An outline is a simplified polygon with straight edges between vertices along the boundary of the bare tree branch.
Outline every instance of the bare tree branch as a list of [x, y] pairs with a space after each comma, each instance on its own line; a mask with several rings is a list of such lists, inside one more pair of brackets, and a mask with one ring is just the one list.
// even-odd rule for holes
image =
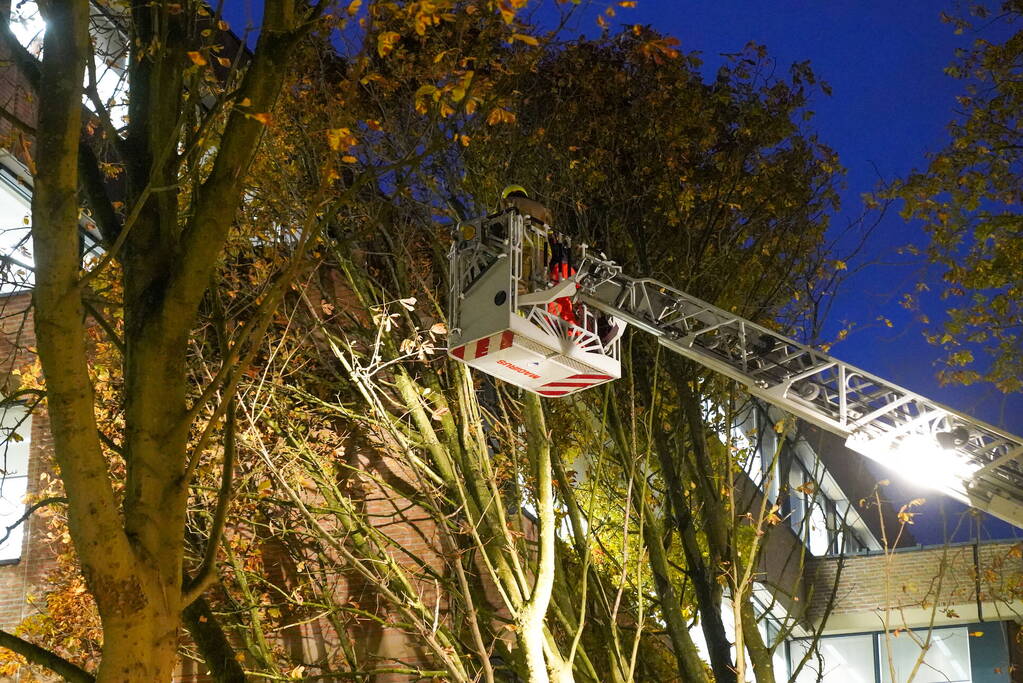
[[0, 630], [0, 646], [8, 649], [22, 656], [31, 663], [44, 667], [58, 674], [71, 683], [92, 683], [96, 680], [92, 674], [69, 661], [46, 649], [24, 640], [19, 637], [4, 630]]
[[0, 539], [0, 545], [7, 541], [14, 529], [23, 523], [37, 510], [52, 504], [67, 503], [67, 498], [60, 496], [48, 497], [37, 502], [27, 508], [21, 517], [12, 524], [6, 527], [6, 531]]

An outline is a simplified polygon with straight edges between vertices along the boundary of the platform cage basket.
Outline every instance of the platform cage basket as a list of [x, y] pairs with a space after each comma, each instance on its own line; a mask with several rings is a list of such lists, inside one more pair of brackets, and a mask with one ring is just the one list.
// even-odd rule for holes
[[[620, 351], [621, 322], [608, 334], [609, 318], [575, 300], [577, 287], [571, 273], [571, 262], [580, 263], [585, 253], [585, 245], [573, 245], [569, 238], [552, 230], [549, 226], [511, 208], [458, 226], [449, 256], [449, 355], [474, 368], [532, 392], [549, 397], [565, 396], [621, 377]], [[552, 278], [550, 260], [555, 243], [570, 257], [559, 275]]]

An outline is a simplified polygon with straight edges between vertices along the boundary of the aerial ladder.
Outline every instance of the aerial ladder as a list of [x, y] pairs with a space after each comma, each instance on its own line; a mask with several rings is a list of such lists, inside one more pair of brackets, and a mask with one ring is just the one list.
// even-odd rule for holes
[[754, 396], [844, 438], [847, 447], [913, 479], [913, 472], [928, 473], [927, 482], [951, 497], [1023, 529], [1023, 438], [968, 416], [656, 280], [627, 276], [619, 265], [513, 207], [458, 226], [450, 252], [448, 355], [472, 367], [546, 398], [565, 397], [621, 377], [620, 338], [627, 325], [654, 335], [664, 347], [741, 383]]

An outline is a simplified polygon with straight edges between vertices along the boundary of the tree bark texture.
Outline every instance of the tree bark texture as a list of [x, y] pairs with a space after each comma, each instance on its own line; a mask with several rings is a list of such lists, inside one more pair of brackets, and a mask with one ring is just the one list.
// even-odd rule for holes
[[[185, 473], [195, 416], [187, 401], [186, 350], [197, 312], [242, 198], [245, 177], [264, 129], [264, 122], [233, 109], [222, 133], [210, 173], [197, 189], [185, 221], [179, 206], [177, 147], [185, 111], [197, 104], [184, 87], [183, 71], [188, 67], [187, 15], [167, 2], [133, 2], [128, 133], [118, 147], [126, 154], [128, 208], [141, 203], [135, 222], [124, 228], [122, 251], [113, 255], [121, 262], [124, 297], [124, 449], [126, 474], [123, 504], [117, 503], [94, 412], [94, 395], [89, 376], [78, 229], [80, 180], [92, 199], [103, 199], [93, 173], [78, 177], [82, 164], [92, 171], [96, 156], [82, 153], [82, 86], [86, 64], [91, 57], [88, 0], [39, 2], [47, 23], [40, 69], [37, 171], [32, 205], [36, 276], [34, 296], [37, 347], [45, 378], [55, 455], [67, 493], [70, 531], [90, 591], [95, 598], [103, 626], [103, 650], [97, 681], [138, 682], [170, 681], [175, 665], [181, 614], [185, 515], [189, 486]], [[256, 52], [236, 94], [250, 111], [270, 112], [283, 83], [287, 56], [302, 28], [295, 0], [268, 3]], [[92, 207], [102, 217], [106, 207]]]

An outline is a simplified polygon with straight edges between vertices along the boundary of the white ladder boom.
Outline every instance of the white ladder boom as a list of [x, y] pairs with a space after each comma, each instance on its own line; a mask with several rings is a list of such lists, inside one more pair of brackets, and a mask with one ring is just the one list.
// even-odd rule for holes
[[576, 299], [655, 336], [663, 346], [742, 383], [753, 394], [812, 423], [846, 438], [846, 446], [906, 475], [911, 479], [923, 480], [953, 497], [1023, 529], [1023, 439], [949, 408], [655, 280], [627, 277], [618, 265], [584, 250], [576, 278], [580, 287]]

